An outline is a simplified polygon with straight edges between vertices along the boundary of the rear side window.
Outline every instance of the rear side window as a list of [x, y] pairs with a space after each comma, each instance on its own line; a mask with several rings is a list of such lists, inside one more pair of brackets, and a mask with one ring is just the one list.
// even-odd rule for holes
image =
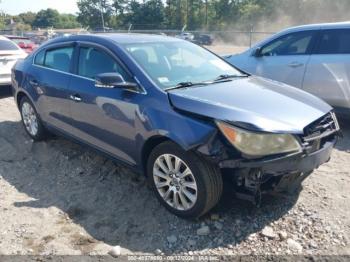
[[98, 75], [102, 73], [111, 73], [113, 72], [120, 73], [126, 81], [132, 81], [131, 77], [124, 70], [110, 55], [105, 52], [92, 47], [81, 47], [79, 54], [78, 75], [89, 78], [94, 79]]
[[0, 50], [18, 50], [19, 48], [16, 44], [11, 41], [7, 40], [0, 40]]
[[320, 39], [318, 47], [315, 52], [315, 54], [350, 54], [350, 29], [338, 29], [336, 30], [329, 30], [321, 31]]
[[262, 48], [261, 53], [262, 56], [274, 56], [297, 55], [303, 55], [308, 53], [311, 45], [314, 32], [312, 31], [301, 32], [293, 33], [283, 36], [269, 43]]
[[43, 66], [44, 64], [45, 54], [45, 50], [43, 50], [39, 52], [35, 57], [34, 63], [38, 65], [39, 65]]
[[[46, 51], [45, 57], [43, 62], [43, 66], [61, 71], [65, 72], [69, 72], [71, 59], [72, 59], [73, 51], [73, 47], [60, 47], [62, 48], [51, 49]], [[37, 61], [40, 62], [40, 56], [35, 58], [39, 60]]]

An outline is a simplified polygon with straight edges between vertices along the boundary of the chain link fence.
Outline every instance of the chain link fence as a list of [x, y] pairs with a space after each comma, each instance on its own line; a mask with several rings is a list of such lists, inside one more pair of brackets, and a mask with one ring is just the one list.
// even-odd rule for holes
[[[272, 35], [274, 32], [250, 31], [209, 31], [202, 30], [200, 31], [186, 31], [186, 33], [190, 34], [194, 37], [201, 35], [210, 35], [213, 41], [209, 48], [221, 54], [226, 54], [239, 52]], [[152, 34], [158, 34], [172, 36], [179, 36], [184, 32], [181, 30], [151, 30], [153, 29], [145, 30], [140, 30], [130, 27], [129, 29], [119, 30], [112, 30], [108, 29], [103, 32], [102, 30], [94, 31], [87, 31], [84, 29], [52, 29], [33, 31], [4, 30], [0, 32], [1, 35], [15, 35], [29, 38], [37, 44], [40, 44], [47, 40], [52, 38], [74, 34], [88, 34], [111, 33], [129, 33]]]

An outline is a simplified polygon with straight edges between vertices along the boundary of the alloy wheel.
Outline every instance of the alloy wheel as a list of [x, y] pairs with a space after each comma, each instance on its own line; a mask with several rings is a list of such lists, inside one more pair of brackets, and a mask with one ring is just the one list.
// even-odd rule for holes
[[192, 172], [185, 162], [177, 156], [170, 154], [163, 154], [158, 157], [154, 163], [153, 168], [153, 179], [158, 192], [165, 202], [172, 207], [178, 210], [187, 210], [193, 207], [197, 200], [197, 184]]
[[22, 116], [24, 124], [26, 129], [32, 136], [36, 136], [38, 132], [38, 120], [34, 109], [28, 102], [24, 102], [22, 106]]

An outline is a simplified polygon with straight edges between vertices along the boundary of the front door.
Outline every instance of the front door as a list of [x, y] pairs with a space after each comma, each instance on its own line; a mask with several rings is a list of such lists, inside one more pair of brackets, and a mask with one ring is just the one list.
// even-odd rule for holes
[[295, 87], [301, 88], [306, 66], [310, 57], [310, 51], [312, 48], [314, 41], [314, 31], [306, 31], [304, 32], [298, 32], [285, 35], [273, 40], [261, 48], [260, 54], [252, 58], [255, 59], [254, 68], [250, 69], [249, 71], [256, 75], [262, 76], [268, 78], [288, 84]]
[[116, 72], [120, 73], [126, 81], [133, 81], [133, 79], [108, 51], [99, 48], [95, 46], [81, 45], [79, 48], [79, 56], [76, 75], [72, 77], [70, 84], [70, 90], [72, 99], [70, 105], [72, 120], [73, 135], [89, 144], [94, 146], [132, 165], [135, 165], [135, 148], [136, 142], [135, 119], [138, 114], [138, 101], [142, 98], [143, 94], [119, 88], [103, 88], [95, 86], [95, 78], [98, 74]]

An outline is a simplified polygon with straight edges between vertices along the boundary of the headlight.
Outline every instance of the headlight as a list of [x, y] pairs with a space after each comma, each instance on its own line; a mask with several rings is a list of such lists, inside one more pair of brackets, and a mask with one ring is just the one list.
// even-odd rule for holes
[[283, 153], [296, 152], [301, 152], [301, 147], [299, 143], [293, 135], [287, 134], [277, 134], [257, 133], [244, 130], [225, 123], [217, 121], [216, 123], [221, 131], [224, 135], [238, 150], [247, 155], [255, 157], [264, 156]]

